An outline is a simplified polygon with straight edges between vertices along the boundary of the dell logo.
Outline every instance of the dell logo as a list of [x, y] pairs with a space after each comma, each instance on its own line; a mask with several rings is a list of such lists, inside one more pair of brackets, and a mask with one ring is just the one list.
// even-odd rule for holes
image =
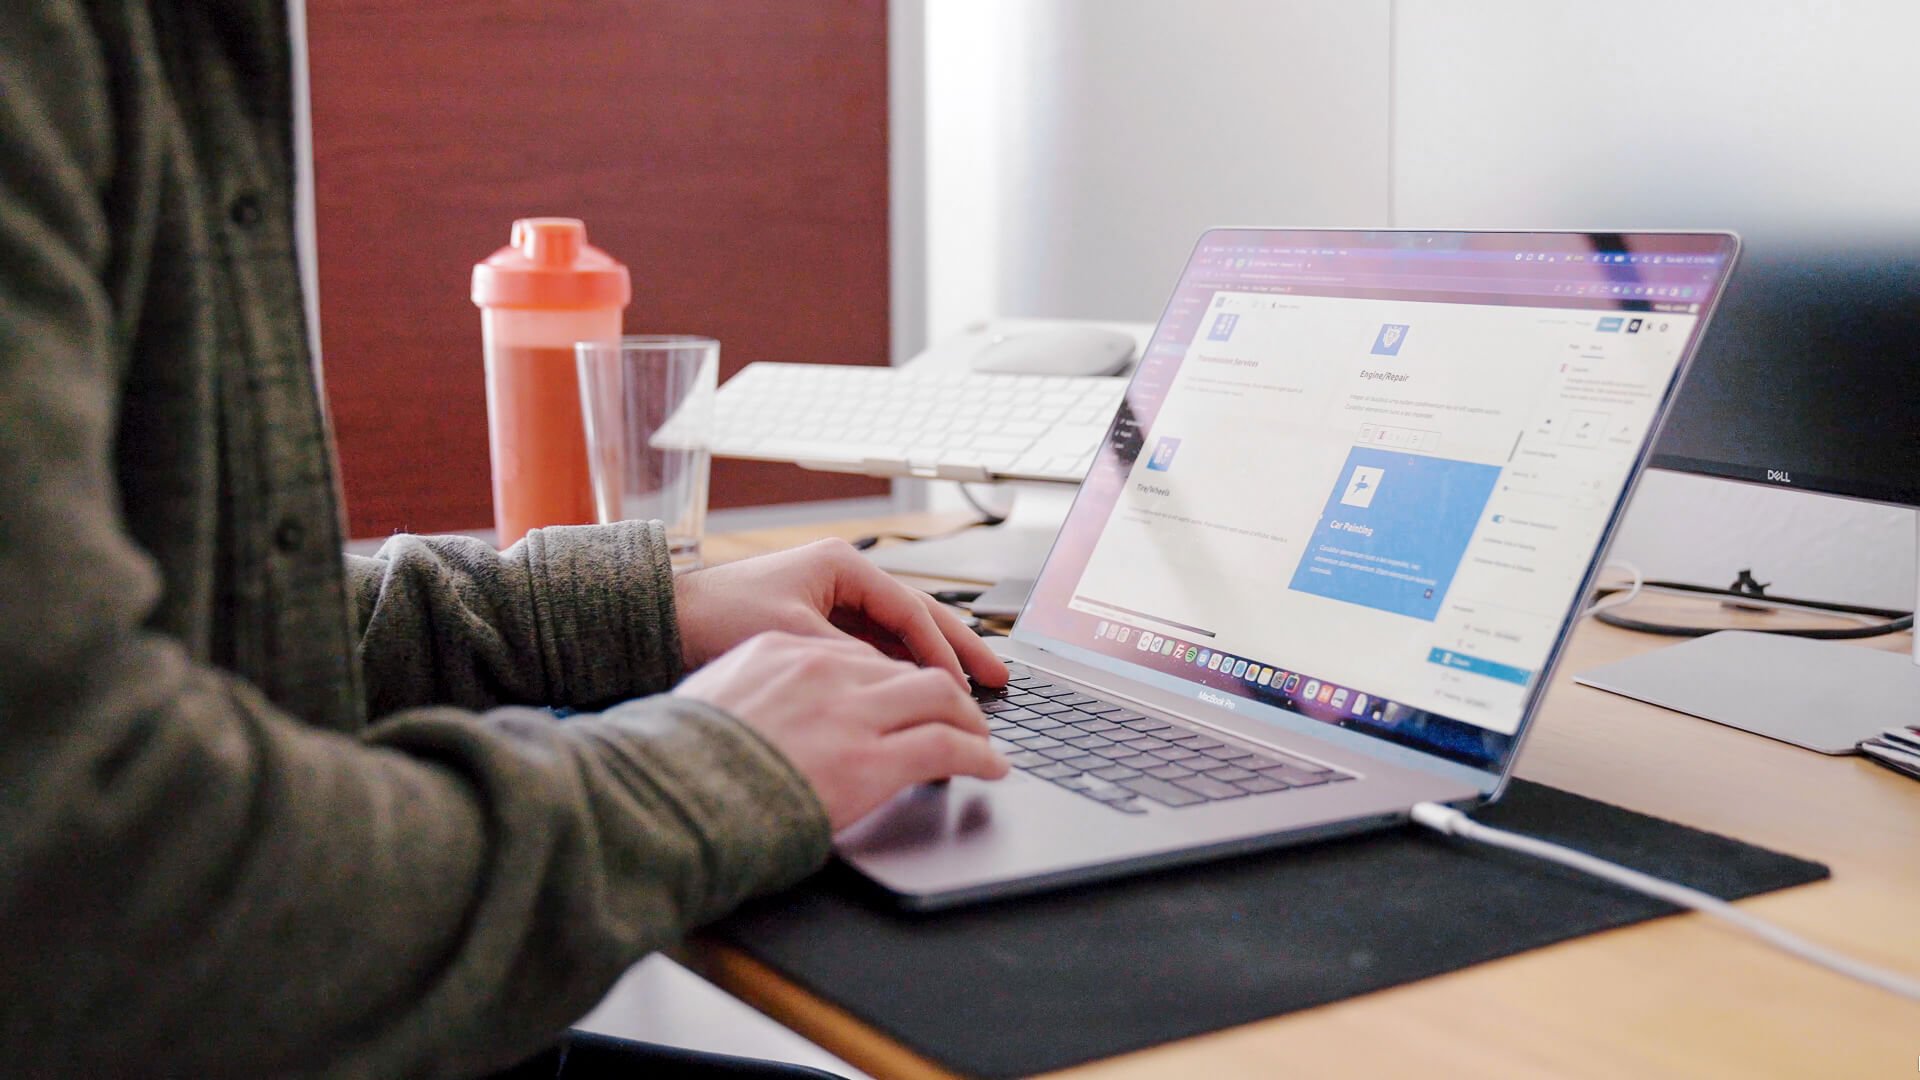
[[1788, 484], [1792, 483], [1789, 470], [1780, 470], [1768, 469], [1766, 472], [1766, 479], [1770, 482]]
[[1201, 689], [1197, 695], [1200, 700], [1232, 710], [1236, 709], [1236, 703], [1230, 698]]

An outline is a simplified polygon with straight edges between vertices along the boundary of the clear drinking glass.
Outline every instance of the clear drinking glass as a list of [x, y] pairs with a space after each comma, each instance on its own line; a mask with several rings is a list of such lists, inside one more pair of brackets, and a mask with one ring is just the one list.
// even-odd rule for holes
[[597, 517], [601, 523], [629, 520], [659, 520], [664, 524], [675, 573], [699, 568], [708, 499], [713, 411], [720, 345], [711, 338], [676, 335], [641, 335], [613, 341], [577, 343], [576, 350], [585, 434]]

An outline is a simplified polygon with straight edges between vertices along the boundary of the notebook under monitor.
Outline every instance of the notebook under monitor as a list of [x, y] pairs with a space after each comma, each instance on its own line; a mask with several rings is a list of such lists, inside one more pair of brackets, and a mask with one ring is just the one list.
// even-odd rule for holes
[[1732, 234], [1217, 229], [1199, 239], [1012, 635], [994, 644], [1016, 673], [1007, 690], [981, 693], [995, 739], [1017, 770], [997, 784], [964, 779], [908, 791], [837, 837], [839, 854], [910, 907], [937, 907], [1397, 823], [1420, 801], [1468, 805], [1497, 798], [1668, 407], [1739, 250]]

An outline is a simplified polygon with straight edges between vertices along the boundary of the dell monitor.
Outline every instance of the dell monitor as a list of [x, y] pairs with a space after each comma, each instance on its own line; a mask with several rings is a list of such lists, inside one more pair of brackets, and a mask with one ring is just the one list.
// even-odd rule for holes
[[[1920, 251], [1859, 246], [1843, 250], [1781, 247], [1746, 251], [1656, 441], [1649, 464], [1658, 468], [1899, 506], [1920, 507], [1920, 366], [1913, 355], [1920, 338]], [[1779, 635], [1724, 631], [1583, 674], [1580, 682], [1827, 753], [1849, 753], [1861, 740], [1920, 714], [1920, 643], [1911, 656]]]

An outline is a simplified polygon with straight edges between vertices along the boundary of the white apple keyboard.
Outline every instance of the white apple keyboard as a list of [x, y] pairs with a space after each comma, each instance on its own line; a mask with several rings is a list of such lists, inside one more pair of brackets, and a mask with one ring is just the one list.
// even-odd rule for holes
[[815, 364], [751, 363], [719, 388], [715, 402], [714, 455], [794, 463], [811, 469], [893, 477], [971, 481], [1014, 479], [1078, 483], [1084, 476], [1122, 400], [1127, 379], [1103, 376], [1060, 376]]

